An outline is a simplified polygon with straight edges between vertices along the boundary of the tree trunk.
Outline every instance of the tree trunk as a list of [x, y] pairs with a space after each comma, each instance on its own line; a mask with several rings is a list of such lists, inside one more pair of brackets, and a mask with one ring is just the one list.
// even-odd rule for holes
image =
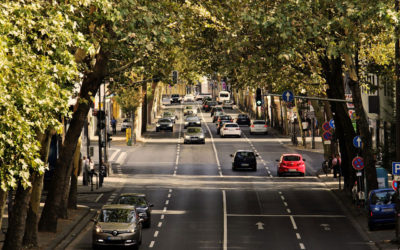
[[143, 83], [142, 86], [142, 97], [143, 95], [142, 104], [142, 134], [147, 131], [147, 97], [147, 83]]
[[77, 148], [76, 148], [74, 156], [73, 169], [71, 176], [71, 183], [69, 191], [68, 204], [68, 208], [73, 209], [77, 209], [77, 194], [78, 196], [77, 189], [78, 177], [80, 172], [81, 172], [82, 167], [81, 154], [80, 155], [81, 147], [81, 140], [79, 140]]
[[[344, 186], [347, 191], [350, 191], [355, 179], [355, 172], [352, 166], [351, 162], [355, 155], [355, 150], [352, 144], [352, 139], [354, 138], [355, 134], [352, 124], [348, 114], [348, 110], [346, 104], [342, 102], [330, 102], [332, 112], [335, 123], [335, 137], [337, 137], [339, 141], [342, 162], [341, 166], [344, 179]], [[320, 58], [323, 71], [323, 76], [329, 86], [327, 92], [329, 98], [341, 99], [345, 99], [342, 66], [342, 62], [340, 58], [328, 58], [328, 55]]]
[[[22, 242], [24, 235], [26, 222], [29, 203], [30, 198], [32, 189], [30, 188], [25, 189], [20, 183], [17, 189], [15, 200], [15, 205], [14, 203], [12, 214], [8, 221], [8, 227], [5, 240], [4, 242], [3, 249], [8, 250], [18, 250], [22, 249]], [[29, 180], [32, 181], [32, 176]]]
[[39, 223], [39, 231], [43, 231], [56, 232], [57, 226], [57, 212], [61, 205], [62, 193], [65, 181], [70, 178], [68, 171], [70, 165], [85, 121], [87, 119], [87, 115], [90, 109], [91, 97], [96, 94], [107, 72], [106, 68], [108, 60], [106, 56], [108, 54], [101, 50], [99, 54], [96, 57], [96, 64], [93, 71], [87, 75], [83, 81], [79, 98], [86, 101], [78, 101], [76, 110], [73, 114], [64, 144], [61, 148], [57, 162], [55, 172], [52, 178], [49, 191]]
[[322, 109], [319, 104], [317, 100], [311, 100], [311, 102], [315, 112], [315, 116], [318, 122], [318, 127], [320, 134], [318, 135], [322, 138], [324, 153], [324, 159], [327, 160], [328, 160], [331, 155], [330, 144], [325, 144], [324, 141], [322, 134], [323, 136], [323, 131], [322, 126], [325, 121], [324, 111]]
[[356, 70], [356, 65], [354, 65], [353, 61], [349, 55], [344, 55], [346, 64], [349, 69], [349, 85], [351, 89], [353, 102], [358, 120], [359, 120], [357, 124], [361, 139], [362, 139], [362, 156], [364, 160], [364, 173], [366, 174], [367, 186], [367, 192], [374, 189], [378, 188], [377, 178], [375, 164], [376, 160], [374, 156], [375, 154], [373, 150], [372, 140], [372, 136], [369, 129], [369, 124], [367, 115], [363, 107], [360, 87]]
[[[32, 192], [30, 200], [25, 229], [25, 232], [23, 240], [23, 245], [29, 247], [38, 247], [38, 221], [40, 216], [39, 214], [40, 202], [43, 186], [44, 174], [34, 173], [33, 175], [32, 188]], [[51, 139], [54, 132], [48, 128], [44, 134], [38, 134], [38, 139], [40, 140], [41, 146], [40, 155], [43, 162], [47, 163], [50, 146]]]
[[302, 139], [302, 144], [305, 148], [306, 146], [306, 142], [305, 135], [302, 124], [302, 117], [300, 117], [299, 108], [299, 104], [297, 100], [295, 99], [294, 99], [296, 114], [299, 127], [299, 131]]
[[151, 87], [152, 94], [151, 96], [151, 100], [149, 100], [148, 107], [148, 112], [149, 116], [148, 123], [151, 124], [153, 120], [151, 119], [153, 118], [152, 114], [153, 104], [156, 92], [157, 91], [155, 91], [158, 84], [158, 82], [153, 81]]
[[0, 230], [2, 227], [2, 220], [4, 212], [5, 207], [6, 205], [6, 201], [8, 192], [3, 190], [3, 189], [0, 188], [0, 212], [2, 216], [0, 216]]

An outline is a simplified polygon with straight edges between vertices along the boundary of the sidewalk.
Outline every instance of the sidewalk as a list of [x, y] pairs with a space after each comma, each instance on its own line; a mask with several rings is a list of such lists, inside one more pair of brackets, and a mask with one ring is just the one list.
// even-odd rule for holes
[[[324, 183], [331, 191], [332, 196], [336, 199], [345, 212], [347, 217], [351, 220], [356, 227], [357, 231], [365, 238], [369, 240], [372, 245], [377, 249], [381, 249], [396, 250], [400, 249], [400, 245], [392, 242], [395, 238], [395, 231], [394, 227], [382, 227], [373, 231], [368, 230], [367, 215], [364, 207], [357, 207], [354, 203], [351, 196], [343, 191], [343, 178], [340, 191], [339, 188], [338, 179], [334, 179], [332, 174], [325, 175], [327, 174], [316, 173], [316, 175], [319, 179], [319, 181]], [[299, 145], [295, 146], [291, 143], [285, 143], [284, 146], [293, 150], [313, 152], [324, 154], [322, 140], [316, 140], [315, 145], [315, 149], [311, 149], [311, 137], [307, 137], [307, 149], [300, 145], [301, 141], [301, 137], [298, 137]], [[280, 135], [280, 132], [272, 129], [274, 135]]]

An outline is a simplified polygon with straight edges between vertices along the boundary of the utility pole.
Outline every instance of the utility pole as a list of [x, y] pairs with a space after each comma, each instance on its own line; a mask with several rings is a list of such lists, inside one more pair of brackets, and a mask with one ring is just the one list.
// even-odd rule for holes
[[[399, 31], [399, 27], [396, 23], [395, 30], [395, 63], [396, 85], [396, 96], [395, 100], [396, 104], [396, 111], [395, 109], [396, 115], [396, 161], [400, 161], [400, 49], [398, 33]], [[399, 215], [400, 209], [399, 188], [397, 188], [396, 193], [397, 198], [396, 201], [396, 229], [395, 231], [396, 235], [396, 239], [399, 244], [400, 240], [400, 220]], [[395, 10], [398, 14], [400, 5], [399, 0], [395, 0]], [[397, 187], [399, 187], [400, 182], [397, 182]]]
[[102, 118], [105, 120], [105, 125], [103, 134], [104, 138], [104, 163], [107, 163], [108, 159], [107, 154], [107, 126], [109, 123], [107, 122], [106, 107], [106, 83], [104, 83], [103, 86], [103, 105], [104, 113], [102, 113], [106, 116]]
[[101, 104], [101, 85], [99, 88], [99, 99], [97, 117], [97, 122], [98, 138], [99, 156], [99, 166], [100, 166], [102, 158], [102, 135], [101, 126], [100, 124], [102, 119]]

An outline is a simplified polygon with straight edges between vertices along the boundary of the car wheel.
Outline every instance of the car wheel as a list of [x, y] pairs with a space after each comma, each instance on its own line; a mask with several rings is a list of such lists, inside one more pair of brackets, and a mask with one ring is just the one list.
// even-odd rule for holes
[[224, 137], [221, 133], [220, 136], [222, 139]]
[[253, 167], [252, 171], [257, 171], [257, 167]]
[[300, 176], [303, 177], [305, 176], [305, 173], [301, 173]]
[[265, 132], [265, 135], [268, 135], [268, 132]]
[[277, 176], [280, 177], [282, 176], [282, 174], [278, 172], [277, 171]]
[[173, 132], [173, 129], [171, 127], [170, 131]]
[[250, 135], [253, 135], [255, 133], [251, 132], [250, 131]]
[[156, 131], [157, 132], [161, 131], [157, 128]]
[[205, 141], [202, 141], [202, 144], [205, 144]]
[[370, 231], [373, 231], [377, 228], [376, 227], [373, 223], [369, 222], [368, 221], [368, 226]]

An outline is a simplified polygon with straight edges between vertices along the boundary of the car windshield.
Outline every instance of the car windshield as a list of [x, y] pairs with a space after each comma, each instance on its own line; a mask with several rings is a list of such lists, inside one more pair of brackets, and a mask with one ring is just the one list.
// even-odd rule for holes
[[199, 128], [188, 128], [187, 131], [189, 133], [201, 133], [201, 129]]
[[229, 116], [223, 115], [219, 117], [221, 118], [219, 119], [224, 120], [229, 120], [232, 118]]
[[238, 118], [247, 118], [247, 115], [240, 114], [239, 113]]
[[372, 194], [371, 200], [371, 204], [376, 205], [382, 205], [391, 204], [395, 202], [395, 192], [394, 190], [392, 191], [386, 191], [376, 192]]
[[169, 112], [165, 112], [163, 115], [164, 117], [173, 116], [173, 114]]
[[238, 127], [238, 125], [236, 124], [227, 124], [224, 126], [229, 127]]
[[159, 122], [171, 122], [171, 120], [169, 119], [160, 119]]
[[191, 117], [187, 117], [186, 120], [191, 121], [199, 120], [198, 119], [198, 117], [194, 116], [189, 116]]
[[208, 105], [214, 106], [213, 105], [215, 106], [217, 103], [213, 101], [209, 102], [208, 101]]
[[129, 122], [129, 120], [128, 119], [124, 119], [123, 122]]
[[225, 93], [220, 93], [220, 95], [218, 96], [223, 97], [228, 97], [230, 95]]
[[186, 106], [185, 109], [194, 109], [190, 106]]
[[284, 156], [283, 159], [285, 161], [300, 161], [300, 157], [295, 155], [287, 155], [289, 156]]
[[254, 153], [252, 152], [237, 152], [235, 158], [237, 160], [247, 160], [254, 159], [255, 157]]
[[177, 94], [172, 94], [171, 97], [179, 97], [179, 95]]
[[132, 196], [122, 196], [118, 199], [117, 204], [125, 204], [138, 206], [140, 207], [147, 206], [147, 205], [146, 201], [144, 197]]
[[99, 218], [99, 222], [106, 222], [113, 223], [111, 222], [118, 223], [131, 223], [135, 222], [136, 216], [135, 211], [131, 209], [102, 209]]
[[263, 121], [254, 121], [253, 124], [263, 125], [266, 123]]

